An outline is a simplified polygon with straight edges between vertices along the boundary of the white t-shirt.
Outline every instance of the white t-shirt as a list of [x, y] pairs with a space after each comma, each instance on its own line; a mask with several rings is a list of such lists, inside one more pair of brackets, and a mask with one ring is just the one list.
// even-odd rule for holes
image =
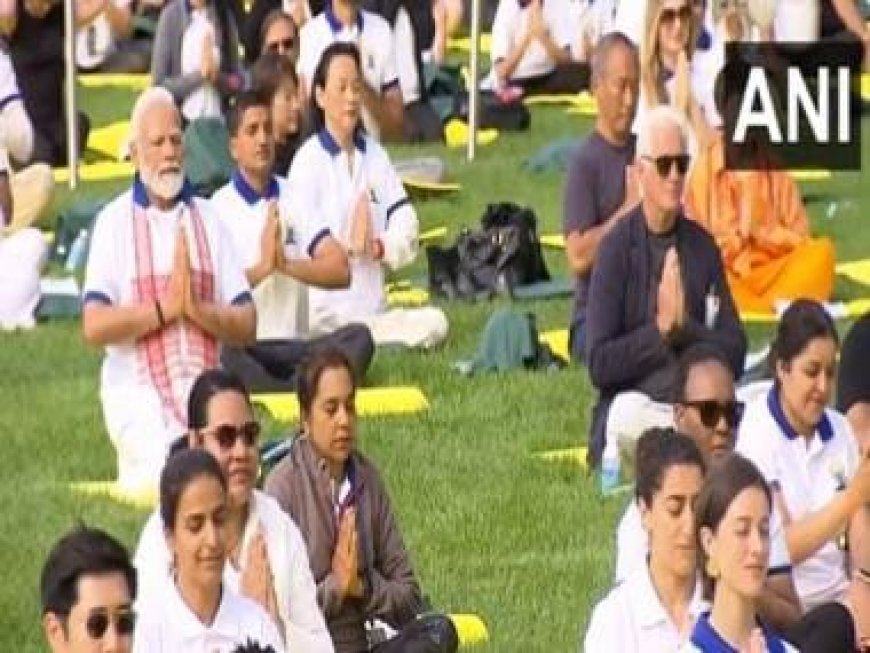
[[[316, 246], [330, 233], [327, 227], [312, 229], [313, 224], [300, 219], [291, 212], [289, 186], [285, 179], [274, 176], [264, 196], [260, 196], [237, 170], [230, 182], [216, 192], [211, 199], [212, 206], [221, 219], [244, 269], [250, 268], [257, 264], [261, 255], [261, 236], [267, 218], [269, 202], [273, 199], [277, 200], [279, 218], [284, 236], [284, 253], [289, 260], [312, 256]], [[274, 272], [252, 290], [257, 312], [257, 340], [305, 338], [308, 333], [308, 286], [289, 276]]]
[[[530, 5], [522, 6], [518, 0], [500, 0], [493, 22], [492, 31], [491, 58], [494, 67], [496, 63], [508, 57], [510, 53], [523, 38], [527, 31], [530, 18]], [[556, 45], [561, 48], [570, 48], [580, 27], [577, 12], [572, 9], [569, 0], [545, 0], [542, 5], [543, 21]], [[522, 80], [547, 74], [555, 69], [556, 63], [550, 56], [542, 44], [535, 38], [530, 44], [511, 75], [512, 79]], [[496, 80], [499, 85], [508, 84], [510, 80]]]
[[[721, 119], [715, 108], [714, 98], [715, 78], [711, 73], [719, 64], [716, 59], [716, 51], [712, 49], [711, 53], [696, 53], [690, 63], [690, 84], [692, 96], [709, 124], [714, 127], [721, 124]], [[644, 115], [650, 109], [646, 95], [641, 88], [636, 114], [632, 129], [633, 133], [638, 133]], [[668, 74], [665, 83], [665, 90], [669, 101], [673, 101], [676, 83], [676, 77]]]
[[[213, 44], [213, 55], [216, 67], [220, 65], [221, 52], [218, 46], [214, 28], [208, 17], [206, 9], [192, 9], [190, 23], [185, 31], [182, 39], [181, 58], [181, 71], [184, 75], [200, 71], [206, 39], [209, 35]], [[181, 110], [185, 118], [192, 121], [198, 118], [222, 117], [221, 99], [217, 90], [211, 83], [203, 82], [199, 87], [188, 95], [182, 104]]]
[[[617, 531], [617, 546], [615, 576], [615, 582], [621, 582], [639, 566], [645, 565], [649, 549], [648, 533], [643, 529], [639, 508], [636, 501], [632, 500], [628, 505], [619, 523]], [[770, 553], [768, 574], [791, 573], [791, 562], [786, 543], [784, 529], [775, 506], [771, 516], [770, 531]]]
[[238, 595], [224, 584], [217, 613], [211, 625], [203, 624], [182, 598], [174, 582], [165, 579], [157, 591], [136, 601], [137, 623], [133, 646], [133, 653], [234, 653], [235, 649], [249, 640], [264, 646], [272, 646], [277, 653], [281, 653], [285, 650], [276, 626], [266, 612], [257, 603]]
[[[342, 24], [332, 11], [328, 2], [323, 12], [305, 23], [300, 32], [300, 51], [297, 71], [311, 94], [314, 75], [324, 50], [334, 42], [349, 42], [357, 44], [360, 51], [363, 75], [366, 82], [374, 91], [382, 94], [393, 88], [400, 88], [400, 80], [397, 67], [393, 32], [388, 22], [379, 15], [360, 9], [356, 23], [349, 27]], [[379, 132], [377, 125], [367, 111], [363, 111], [363, 120], [367, 131], [376, 136]]]
[[[679, 653], [733, 653], [734, 649], [722, 638], [709, 621], [709, 613], [701, 616], [697, 620], [690, 639], [679, 649]], [[793, 646], [765, 628], [764, 636], [767, 653], [774, 653], [781, 650], [785, 653], [798, 653]]]
[[[273, 498], [254, 489], [250, 510], [241, 541], [240, 560], [246, 560], [249, 547], [259, 525], [263, 529], [270, 566], [273, 574], [279, 614], [283, 623], [289, 650], [300, 653], [332, 653], [333, 646], [316, 599], [316, 589], [311, 572], [304, 540], [296, 525]], [[163, 584], [171, 579], [171, 555], [167, 547], [160, 513], [154, 510], [143, 528], [135, 554], [134, 563], [138, 573], [140, 601], [150, 602], [150, 596], [159, 595]], [[228, 561], [224, 569], [223, 580], [226, 587], [236, 593], [240, 591], [241, 573]]]
[[397, 12], [394, 26], [395, 52], [395, 62], [404, 104], [407, 105], [420, 99], [421, 93], [421, 82], [416, 62], [416, 42], [412, 24], [407, 10], [400, 6]]
[[[131, 305], [134, 301], [134, 281], [137, 274], [133, 214], [134, 202], [144, 209], [149, 222], [154, 273], [158, 275], [171, 274], [177, 230], [180, 220], [189, 225], [187, 205], [180, 200], [171, 211], [162, 211], [150, 205], [144, 186], [136, 177], [132, 189], [121, 194], [101, 211], [96, 219], [90, 241], [90, 247], [83, 292], [83, 304], [92, 301], [118, 306]], [[101, 375], [101, 395], [110, 436], [115, 430], [115, 422], [126, 424], [137, 410], [151, 410], [162, 405], [156, 390], [140, 366], [135, 342], [129, 341], [106, 346]], [[215, 301], [221, 305], [242, 304], [251, 301], [250, 290], [245, 276], [219, 220], [206, 200], [192, 197], [186, 188], [184, 196], [190, 198], [201, 216], [211, 257], [215, 286]], [[178, 423], [170, 412], [163, 410], [161, 417], [164, 424], [178, 434], [184, 433], [188, 425]], [[201, 371], [190, 369], [189, 380], [190, 385]], [[188, 229], [188, 241], [192, 249], [193, 237]]]
[[[661, 602], [653, 585], [647, 564], [635, 569], [623, 583], [617, 585], [594, 608], [584, 642], [584, 653], [654, 653], [675, 651], [688, 640], [690, 632], [681, 633], [673, 623]], [[692, 623], [710, 607], [702, 598], [699, 584], [689, 606], [689, 613]]]
[[326, 228], [344, 245], [348, 244], [352, 214], [360, 197], [367, 197], [375, 235], [382, 241], [384, 248], [383, 262], [351, 258], [351, 283], [349, 289], [337, 290], [309, 289], [309, 302], [312, 324], [321, 322], [320, 315], [329, 313], [355, 318], [363, 318], [375, 315], [386, 309], [383, 265], [396, 269], [413, 261], [418, 251], [418, 220], [404, 188], [384, 149], [373, 139], [357, 134], [351, 164], [348, 154], [339, 147], [328, 131], [323, 130], [308, 139], [295, 155], [289, 173], [291, 216], [310, 225], [313, 232]]
[[16, 100], [21, 100], [21, 96], [12, 64], [10, 56], [6, 51], [0, 49], [0, 112], [9, 103]]
[[[736, 450], [754, 462], [773, 489], [780, 492], [792, 521], [796, 522], [827, 505], [855, 473], [859, 459], [858, 447], [847, 420], [836, 411], [827, 410], [811, 442], [797, 435], [787, 422], [781, 408], [776, 389], [748, 404], [738, 435]], [[835, 541], [830, 541], [805, 561], [794, 566], [795, 587], [805, 609], [809, 610], [823, 603], [842, 599], [849, 584], [844, 569], [846, 557]]]

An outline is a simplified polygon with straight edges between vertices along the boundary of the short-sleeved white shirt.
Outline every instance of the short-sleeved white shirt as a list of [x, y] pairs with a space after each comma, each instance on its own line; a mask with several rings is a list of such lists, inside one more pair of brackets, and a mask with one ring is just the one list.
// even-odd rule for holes
[[[215, 301], [222, 305], [243, 304], [251, 301], [250, 290], [245, 276], [219, 220], [206, 200], [194, 197], [187, 186], [178, 202], [170, 211], [162, 211], [151, 205], [143, 184], [137, 177], [132, 187], [107, 205], [97, 216], [90, 239], [90, 248], [83, 291], [83, 304], [98, 302], [108, 305], [123, 306], [133, 305], [136, 268], [133, 210], [134, 202], [145, 211], [150, 227], [153, 268], [156, 275], [171, 274], [178, 224], [187, 218], [190, 210], [186, 201], [192, 202], [202, 219], [215, 277]], [[106, 346], [101, 376], [101, 393], [104, 403], [115, 397], [127, 404], [130, 397], [140, 396], [140, 405], [160, 405], [157, 391], [140, 370], [136, 342], [129, 341]], [[181, 433], [186, 429], [186, 424], [176, 424], [173, 416], [164, 410], [163, 423]], [[190, 384], [202, 370], [191, 370]], [[193, 243], [193, 235], [188, 231], [188, 243]], [[131, 405], [128, 410], [136, 409]]]
[[[265, 538], [268, 558], [273, 576], [279, 615], [284, 625], [286, 639], [291, 650], [300, 653], [332, 653], [333, 646], [316, 598], [316, 589], [310, 569], [305, 543], [299, 529], [273, 498], [255, 489], [241, 541], [240, 560], [245, 560], [257, 528], [261, 526]], [[149, 602], [152, 595], [159, 596], [163, 584], [171, 579], [171, 555], [167, 547], [160, 513], [155, 510], [149, 518], [141, 533], [134, 560], [138, 574], [140, 599]], [[223, 579], [225, 586], [237, 594], [240, 590], [241, 574], [228, 560], [224, 570]]]
[[[691, 632], [681, 633], [673, 623], [661, 602], [655, 589], [647, 565], [642, 565], [634, 570], [622, 583], [617, 585], [594, 608], [584, 642], [584, 653], [634, 653], [675, 651], [688, 640]], [[689, 612], [692, 623], [710, 607], [702, 597], [699, 583], [689, 606]]]
[[251, 640], [262, 647], [272, 646], [277, 653], [285, 650], [276, 626], [268, 615], [258, 604], [237, 594], [224, 584], [217, 613], [211, 625], [203, 624], [182, 598], [174, 582], [165, 578], [156, 591], [136, 601], [137, 623], [133, 646], [134, 653], [184, 652], [189, 653], [233, 653], [239, 645]]
[[[510, 53], [523, 38], [528, 29], [530, 14], [529, 4], [514, 0], [500, 0], [493, 22], [492, 33], [491, 56], [493, 64], [508, 57]], [[579, 28], [578, 13], [572, 9], [569, 0], [545, 0], [542, 5], [543, 21], [557, 47], [570, 48]], [[556, 64], [539, 40], [533, 40], [528, 47], [512, 74], [512, 79], [522, 80], [547, 74], [555, 70]], [[503, 85], [510, 80], [498, 80]]]
[[[619, 523], [617, 531], [617, 546], [615, 576], [615, 582], [621, 582], [637, 567], [645, 564], [649, 550], [648, 534], [643, 528], [638, 504], [634, 499], [628, 505]], [[770, 550], [768, 576], [791, 572], [791, 563], [781, 519], [775, 505], [771, 514], [770, 531]]]
[[[734, 653], [734, 648], [726, 641], [720, 635], [709, 621], [709, 613], [700, 616], [696, 622], [690, 639], [680, 648], [678, 653]], [[797, 649], [764, 627], [764, 639], [767, 653], [797, 653]]]
[[[846, 419], [835, 411], [827, 409], [810, 443], [794, 431], [783, 413], [777, 391], [773, 389], [749, 404], [741, 423], [736, 446], [737, 451], [754, 462], [773, 489], [781, 494], [792, 522], [796, 522], [827, 505], [855, 473], [859, 458], [857, 443]], [[827, 543], [808, 559], [794, 566], [795, 587], [805, 609], [812, 609], [820, 604], [842, 598], [848, 586], [848, 580], [844, 569], [845, 555], [835, 541]]]
[[[289, 260], [312, 256], [317, 246], [330, 232], [325, 226], [313, 231], [311, 222], [298, 219], [290, 210], [290, 190], [286, 179], [273, 177], [263, 196], [249, 185], [238, 169], [233, 174], [231, 181], [215, 193], [210, 202], [220, 218], [244, 269], [249, 269], [259, 262], [261, 254], [261, 236], [267, 218], [269, 202], [277, 200], [279, 218], [284, 236], [284, 253]], [[303, 338], [308, 334], [308, 286], [289, 276], [274, 272], [252, 290], [257, 312], [257, 340]]]
[[314, 234], [325, 228], [344, 245], [348, 243], [352, 215], [360, 196], [367, 197], [375, 236], [383, 241], [385, 253], [383, 262], [351, 258], [351, 282], [349, 288], [338, 290], [309, 289], [309, 307], [314, 322], [318, 322], [317, 314], [326, 311], [349, 318], [364, 318], [378, 314], [386, 308], [384, 285], [384, 263], [395, 269], [410, 262], [417, 253], [418, 221], [404, 188], [384, 149], [374, 140], [359, 134], [355, 137], [351, 168], [348, 154], [340, 148], [328, 131], [324, 129], [309, 138], [297, 152], [290, 167], [289, 182], [293, 191], [290, 198], [291, 212], [295, 219], [309, 223]]
[[[305, 23], [300, 32], [300, 51], [297, 70], [311, 93], [314, 74], [325, 49], [334, 42], [349, 42], [357, 44], [360, 52], [363, 76], [367, 84], [376, 92], [382, 94], [393, 88], [399, 88], [400, 84], [397, 70], [393, 31], [388, 22], [379, 15], [363, 10], [359, 10], [356, 23], [350, 26], [343, 25], [332, 11], [331, 5], [328, 1], [323, 12]], [[377, 134], [377, 126], [369, 114], [364, 111], [363, 118], [366, 128], [370, 133]]]

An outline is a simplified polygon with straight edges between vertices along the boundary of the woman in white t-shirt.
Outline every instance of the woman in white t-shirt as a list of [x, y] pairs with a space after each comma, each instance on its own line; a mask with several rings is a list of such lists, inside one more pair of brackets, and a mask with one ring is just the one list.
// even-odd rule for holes
[[713, 85], [715, 80], [694, 59], [700, 25], [696, 20], [690, 0], [648, 0], [644, 31], [640, 48], [641, 70], [641, 86], [635, 125], [640, 125], [645, 112], [661, 104], [669, 104], [679, 110], [691, 123], [696, 143], [705, 143], [712, 135], [711, 120], [715, 110], [713, 103]]
[[284, 647], [274, 622], [258, 604], [233, 592], [223, 581], [227, 549], [226, 537], [228, 516], [227, 481], [215, 458], [205, 450], [184, 450], [169, 457], [160, 479], [160, 514], [172, 562], [172, 576], [165, 579], [158, 590], [140, 598], [137, 602], [138, 622], [133, 646], [134, 653], [158, 653], [172, 651], [191, 653], [233, 653], [239, 645], [250, 641], [258, 644], [262, 650], [281, 653]]
[[705, 472], [705, 464], [695, 442], [671, 429], [649, 429], [639, 440], [636, 452], [636, 494], [644, 527], [648, 534], [650, 543], [648, 563], [637, 567], [594, 608], [584, 643], [585, 653], [630, 653], [675, 651], [687, 641], [697, 618], [707, 609], [697, 582], [693, 503], [701, 488]]
[[[204, 371], [192, 386], [188, 406], [190, 433], [175, 445], [176, 450], [186, 447], [205, 450], [217, 460], [228, 485], [227, 517], [225, 527], [227, 557], [223, 575], [224, 584], [234, 592], [238, 592], [259, 603], [270, 615], [280, 630], [289, 649], [297, 653], [332, 653], [333, 647], [325, 622], [317, 604], [316, 591], [303, 538], [297, 527], [274, 499], [255, 489], [258, 467], [258, 436], [260, 428], [255, 418], [245, 387], [237, 377], [222, 369]], [[160, 515], [156, 511], [149, 519], [141, 535], [134, 560], [140, 579], [140, 596], [146, 597], [171, 577], [172, 557], [165, 538]]]
[[[754, 462], [770, 485], [785, 529], [796, 588], [805, 609], [811, 609], [823, 603], [837, 600], [851, 605], [853, 616], [868, 615], [868, 584], [864, 577], [870, 565], [867, 537], [867, 504], [870, 500], [870, 459], [860, 453], [857, 442], [845, 417], [827, 406], [831, 400], [838, 348], [836, 327], [822, 305], [811, 300], [797, 300], [782, 315], [771, 351], [771, 365], [775, 380], [772, 389], [748, 405], [739, 431], [736, 450]], [[870, 632], [856, 619], [859, 635], [867, 636]], [[847, 572], [849, 565], [854, 571], [851, 580]], [[850, 556], [845, 549], [847, 538]]]
[[767, 576], [771, 546], [770, 523], [772, 508], [771, 492], [764, 478], [752, 463], [739, 455], [732, 455], [711, 470], [695, 503], [695, 522], [700, 560], [699, 566], [706, 599], [712, 600], [712, 610], [700, 616], [693, 629], [691, 639], [680, 649], [682, 653], [719, 653], [731, 651], [766, 651], [770, 653], [788, 653], [796, 650], [758, 621], [758, 609]]

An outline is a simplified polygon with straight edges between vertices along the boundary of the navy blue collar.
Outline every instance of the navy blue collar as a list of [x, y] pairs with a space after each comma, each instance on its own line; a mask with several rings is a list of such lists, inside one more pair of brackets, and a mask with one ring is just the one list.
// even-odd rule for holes
[[[533, 0], [518, 0], [519, 6], [524, 9], [530, 5], [532, 1]], [[541, 5], [543, 5], [544, 1], [545, 0], [541, 0]]]
[[702, 28], [697, 38], [696, 45], [696, 49], [705, 51], [710, 49], [712, 46], [712, 36], [706, 28]]
[[[332, 2], [328, 1], [325, 5], [324, 10], [324, 15], [333, 34], [337, 34], [341, 32], [344, 27], [343, 23], [338, 18], [335, 14], [332, 6]], [[362, 10], [358, 8], [355, 22], [358, 30], [361, 33], [363, 29], [363, 19]]]
[[[724, 640], [709, 622], [709, 612], [700, 616], [696, 622], [691, 635], [691, 642], [704, 653], [739, 653]], [[766, 629], [762, 627], [766, 646], [768, 653], [785, 653], [785, 647], [781, 640]]]
[[[776, 385], [768, 392], [767, 403], [771, 415], [785, 437], [791, 440], [796, 439], [799, 435], [786, 418]], [[831, 440], [834, 434], [832, 425], [828, 417], [825, 411], [816, 427], [823, 444]]]
[[[325, 127], [318, 132], [318, 138], [323, 148], [333, 157], [337, 156], [341, 151], [341, 147]], [[364, 153], [366, 149], [366, 143], [361, 128], [354, 131], [353, 142], [355, 147]]]
[[274, 176], [271, 177], [264, 194], [262, 195], [249, 184], [242, 173], [237, 168], [233, 173], [231, 179], [233, 186], [237, 192], [247, 204], [252, 206], [256, 204], [261, 200], [269, 200], [278, 198], [279, 194], [279, 188], [277, 180]]
[[[145, 185], [141, 180], [138, 171], [134, 176], [132, 189], [133, 201], [142, 208], [146, 209], [150, 207], [151, 203]], [[178, 195], [174, 200], [176, 203], [181, 202], [186, 204], [190, 202], [195, 195], [194, 190], [186, 177], [184, 183]]]

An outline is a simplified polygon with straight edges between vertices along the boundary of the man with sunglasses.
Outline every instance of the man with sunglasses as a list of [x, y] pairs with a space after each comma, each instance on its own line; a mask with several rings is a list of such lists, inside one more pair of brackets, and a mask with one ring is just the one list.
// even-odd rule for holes
[[112, 537], [97, 529], [81, 526], [62, 537], [53, 547], [43, 567], [40, 584], [44, 632], [53, 653], [129, 653], [132, 648], [132, 637], [135, 625], [135, 616], [132, 607], [136, 594], [136, 574], [125, 548]]
[[618, 222], [602, 241], [592, 274], [587, 305], [587, 364], [592, 381], [599, 392], [599, 400], [594, 410], [589, 450], [591, 463], [597, 467], [605, 447], [623, 449], [630, 458], [639, 435], [648, 428], [670, 426], [673, 420], [671, 407], [674, 373], [679, 355], [690, 346], [704, 341], [721, 349], [735, 378], [741, 373], [747, 342], [727, 285], [720, 255], [714, 241], [702, 227], [684, 217], [681, 204], [688, 163], [686, 122], [676, 110], [663, 104], [650, 110], [641, 122], [636, 159], [642, 199], [640, 205]]

